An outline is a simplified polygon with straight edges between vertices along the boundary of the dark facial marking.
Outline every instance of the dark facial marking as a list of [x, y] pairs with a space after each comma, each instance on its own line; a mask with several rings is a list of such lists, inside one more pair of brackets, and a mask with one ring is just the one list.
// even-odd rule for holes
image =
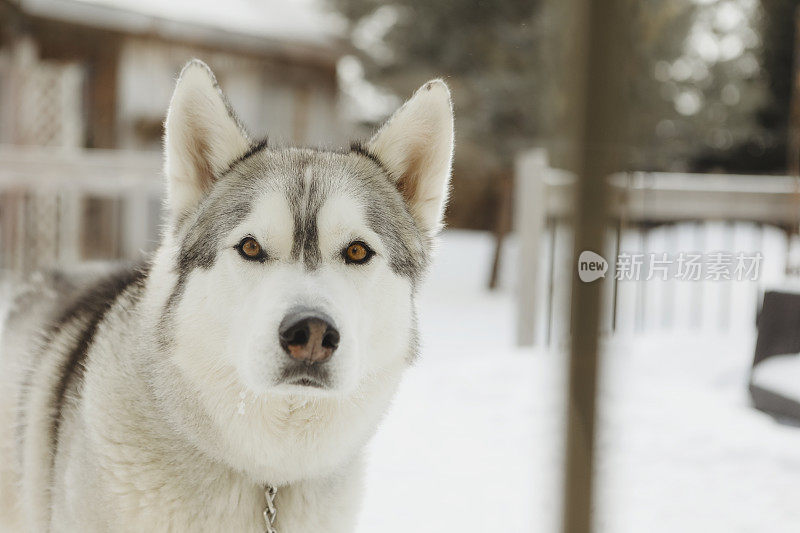
[[368, 182], [357, 187], [359, 197], [366, 210], [367, 223], [374, 232], [381, 236], [383, 244], [387, 250], [390, 268], [396, 273], [410, 279], [416, 284], [427, 266], [427, 257], [430, 247], [427, 236], [417, 227], [400, 193], [397, 189], [391, 177], [384, 173], [378, 165], [374, 165], [374, 172], [364, 179]]
[[317, 217], [323, 202], [323, 192], [318, 180], [313, 177], [307, 181], [305, 177], [307, 166], [304, 162], [298, 170], [298, 177], [293, 190], [289, 192], [290, 204], [294, 220], [293, 243], [291, 254], [293, 260], [303, 260], [305, 267], [309, 270], [315, 270], [321, 264], [322, 258], [319, 243], [317, 221]]
[[307, 269], [312, 270], [317, 269], [322, 260], [321, 253], [319, 246], [319, 239], [317, 221], [318, 214], [322, 204], [321, 192], [317, 180], [311, 180], [309, 187], [308, 201], [306, 206], [305, 227], [303, 234], [303, 257], [304, 263]]
[[251, 185], [254, 176], [229, 172], [225, 179], [218, 182], [211, 194], [202, 201], [195, 212], [186, 219], [178, 235], [182, 239], [175, 269], [178, 279], [165, 305], [160, 323], [161, 338], [160, 342], [164, 348], [167, 343], [166, 333], [171, 312], [183, 295], [189, 274], [196, 268], [208, 269], [212, 267], [220, 248], [221, 240], [249, 214], [252, 206], [253, 189]]
[[244, 161], [245, 161], [254, 155], [268, 148], [268, 137], [261, 140], [252, 144], [250, 148], [243, 154], [233, 161], [231, 163], [226, 171], [222, 173], [222, 177], [229, 172], [230, 172], [233, 167]]
[[178, 260], [178, 270], [179, 274], [187, 273], [196, 268], [202, 268], [207, 269], [213, 266], [218, 250], [220, 241], [249, 214], [251, 207], [251, 199], [247, 191], [232, 191], [228, 197], [211, 198], [191, 224], [183, 239]]
[[353, 141], [350, 146], [352, 153], [359, 155], [366, 158], [370, 160], [378, 166], [381, 170], [384, 173], [388, 176], [390, 176], [388, 170], [380, 159], [360, 142], [358, 141]]

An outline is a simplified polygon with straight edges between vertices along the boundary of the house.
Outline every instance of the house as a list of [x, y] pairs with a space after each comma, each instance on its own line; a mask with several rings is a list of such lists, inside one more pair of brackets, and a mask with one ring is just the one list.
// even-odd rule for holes
[[294, 2], [230, 0], [224, 3], [141, 0], [0, 0], [0, 143], [96, 148], [159, 149], [164, 115], [177, 73], [187, 60], [196, 56], [211, 65], [246, 126], [256, 137], [269, 133], [270, 139], [301, 144], [344, 143], [351, 133], [338, 115], [337, 61], [345, 51], [342, 22], [332, 13], [326, 13], [312, 0]]

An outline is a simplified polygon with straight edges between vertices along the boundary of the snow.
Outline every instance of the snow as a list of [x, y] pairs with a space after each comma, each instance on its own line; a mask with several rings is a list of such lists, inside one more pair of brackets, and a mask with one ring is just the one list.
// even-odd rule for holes
[[[394, 404], [370, 446], [366, 494], [359, 532], [505, 532], [558, 531], [560, 519], [565, 354], [554, 350], [514, 348], [512, 289], [488, 293], [484, 284], [491, 256], [491, 238], [486, 234], [452, 231], [446, 233], [428, 283], [421, 289], [420, 312], [423, 352], [419, 362], [408, 372]], [[800, 428], [782, 425], [748, 405], [747, 382], [754, 344], [753, 328], [738, 327], [730, 331], [711, 333], [686, 330], [616, 337], [606, 341], [601, 376], [597, 471], [597, 530], [605, 532], [704, 532], [797, 531], [800, 520]]]
[[800, 354], [785, 354], [772, 356], [758, 364], [753, 371], [752, 382], [760, 387], [800, 403]]

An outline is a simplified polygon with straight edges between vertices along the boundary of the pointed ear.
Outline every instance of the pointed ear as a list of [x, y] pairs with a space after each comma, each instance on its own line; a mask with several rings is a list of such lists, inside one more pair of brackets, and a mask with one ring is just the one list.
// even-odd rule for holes
[[388, 120], [367, 145], [368, 150], [378, 158], [396, 181], [396, 185], [403, 195], [411, 213], [420, 227], [430, 235], [435, 234], [441, 227], [444, 207], [447, 201], [453, 150], [453, 116], [449, 90], [443, 80], [432, 80], [425, 84]]
[[177, 220], [197, 205], [210, 189], [215, 179], [237, 158], [244, 154], [252, 146], [248, 136], [232, 112], [226, 99], [220, 90], [213, 74], [204, 62], [194, 59], [183, 68], [172, 97], [165, 124], [164, 148], [165, 154], [165, 174], [168, 181], [168, 204], [173, 220]]

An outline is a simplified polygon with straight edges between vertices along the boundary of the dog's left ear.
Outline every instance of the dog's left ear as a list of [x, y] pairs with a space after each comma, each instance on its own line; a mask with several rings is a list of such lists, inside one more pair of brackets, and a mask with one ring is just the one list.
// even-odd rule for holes
[[454, 131], [452, 106], [448, 87], [443, 81], [437, 79], [424, 84], [384, 125], [367, 144], [368, 150], [380, 160], [394, 179], [418, 225], [431, 236], [441, 228], [444, 207], [447, 200], [452, 163]]
[[214, 181], [236, 159], [249, 150], [251, 143], [248, 136], [232, 112], [209, 67], [200, 60], [194, 59], [183, 68], [172, 97], [165, 125], [164, 149], [165, 153], [165, 172], [168, 183], [168, 202], [173, 220], [178, 220], [198, 204], [210, 189]]

